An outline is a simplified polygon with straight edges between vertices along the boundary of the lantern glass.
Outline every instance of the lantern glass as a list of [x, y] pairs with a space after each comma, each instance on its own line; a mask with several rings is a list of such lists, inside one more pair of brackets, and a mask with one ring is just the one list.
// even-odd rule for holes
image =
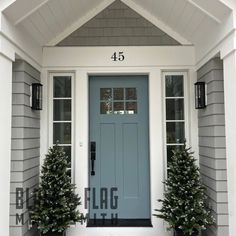
[[31, 106], [33, 110], [42, 110], [42, 84], [38, 83], [33, 83], [32, 86], [32, 98], [31, 96], [32, 101], [30, 102], [32, 102], [32, 106]]
[[206, 107], [206, 103], [205, 86], [205, 82], [198, 82], [196, 83], [195, 84], [195, 108], [198, 109], [202, 109]]

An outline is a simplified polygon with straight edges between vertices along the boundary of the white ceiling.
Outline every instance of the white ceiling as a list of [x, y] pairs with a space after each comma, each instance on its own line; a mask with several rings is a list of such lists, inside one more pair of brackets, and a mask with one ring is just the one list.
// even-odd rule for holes
[[[12, 2], [3, 12], [16, 27], [22, 27], [41, 45], [54, 45], [92, 18], [115, 0], [14, 0], [8, 0]], [[126, 4], [178, 41], [183, 44], [195, 44], [206, 32], [221, 25], [231, 13], [231, 9], [219, 0], [133, 0], [121, 0]]]

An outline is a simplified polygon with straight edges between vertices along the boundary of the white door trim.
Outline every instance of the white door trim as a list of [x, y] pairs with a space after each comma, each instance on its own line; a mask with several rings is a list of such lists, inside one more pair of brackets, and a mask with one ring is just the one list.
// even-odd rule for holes
[[[42, 82], [45, 88], [49, 90], [48, 75], [53, 72], [57, 73], [64, 72], [74, 73], [75, 78], [74, 89], [75, 93], [74, 100], [74, 106], [76, 110], [74, 117], [75, 126], [74, 144], [76, 155], [74, 166], [75, 171], [74, 175], [78, 193], [84, 202], [84, 188], [88, 186], [88, 166], [89, 114], [89, 94], [88, 79], [90, 75], [109, 74], [119, 75], [124, 74], [149, 74], [149, 122], [150, 130], [149, 134], [150, 156], [150, 183], [151, 205], [151, 213], [154, 213], [154, 209], [160, 207], [160, 203], [156, 200], [162, 198], [164, 189], [162, 182], [164, 180], [165, 158], [163, 148], [164, 144], [163, 133], [163, 105], [162, 72], [167, 71], [188, 71], [188, 78], [192, 87], [194, 79], [194, 53], [192, 47], [187, 48], [185, 47], [162, 47], [142, 47], [138, 48], [134, 47], [121, 47], [126, 53], [126, 62], [112, 62], [110, 57], [119, 47], [115, 49], [111, 47], [100, 48], [46, 48], [44, 52], [44, 66], [42, 74]], [[153, 228], [87, 228], [83, 225], [72, 226], [68, 232], [68, 236], [84, 235], [113, 236], [132, 234], [139, 236], [148, 235], [152, 236], [161, 235], [165, 236], [169, 235], [163, 221], [152, 216], [152, 220]], [[41, 112], [41, 137], [47, 136], [49, 132], [49, 112], [47, 107]], [[189, 109], [191, 121], [196, 122], [195, 118], [196, 114], [193, 107], [194, 98], [192, 89], [188, 87], [186, 92], [190, 93], [190, 102], [193, 106]], [[49, 144], [49, 140], [42, 140], [41, 152], [42, 156], [46, 153]], [[44, 104], [49, 106], [49, 99], [47, 91], [44, 95]], [[196, 141], [196, 136], [195, 123], [191, 124], [195, 132], [190, 136], [195, 138], [192, 140]], [[81, 206], [80, 210], [85, 214], [89, 211]], [[193, 142], [196, 147], [197, 143]]]

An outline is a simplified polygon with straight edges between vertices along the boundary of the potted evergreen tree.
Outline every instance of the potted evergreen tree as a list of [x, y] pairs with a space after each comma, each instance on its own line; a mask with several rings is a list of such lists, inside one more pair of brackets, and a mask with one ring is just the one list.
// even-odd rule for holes
[[42, 235], [49, 236], [65, 236], [65, 230], [72, 224], [80, 220], [80, 214], [78, 210], [77, 211], [77, 206], [81, 204], [80, 199], [74, 192], [76, 187], [71, 182], [71, 178], [67, 172], [67, 157], [64, 152], [62, 148], [57, 145], [53, 146], [55, 147], [49, 148], [48, 154], [47, 154], [42, 167], [41, 176], [41, 181], [38, 189], [34, 193], [34, 205], [31, 211], [31, 218], [32, 222], [36, 224], [38, 228]]
[[164, 194], [164, 200], [157, 200], [162, 203], [161, 209], [155, 209], [159, 213], [154, 215], [165, 220], [168, 224], [168, 229], [174, 229], [174, 236], [196, 236], [202, 230], [206, 229], [207, 225], [213, 224], [214, 220], [211, 214], [211, 212], [206, 202], [207, 198], [205, 194], [205, 190], [200, 180], [199, 168], [197, 167], [195, 158], [193, 156], [193, 152], [190, 151], [190, 148], [186, 148], [186, 144], [185, 145], [173, 151], [173, 155], [170, 162], [168, 172], [168, 177], [164, 184], [166, 188], [166, 192]]

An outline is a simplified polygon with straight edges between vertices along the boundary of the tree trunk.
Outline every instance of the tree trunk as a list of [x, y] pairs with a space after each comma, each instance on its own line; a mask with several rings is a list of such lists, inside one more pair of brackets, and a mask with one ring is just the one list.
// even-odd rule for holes
[[183, 234], [185, 233], [181, 230], [179, 229], [178, 229], [174, 231], [174, 236], [198, 236], [198, 232], [196, 231], [194, 232], [190, 235]]
[[41, 236], [66, 236], [66, 233], [64, 232], [48, 232], [44, 234], [42, 233], [41, 232]]

